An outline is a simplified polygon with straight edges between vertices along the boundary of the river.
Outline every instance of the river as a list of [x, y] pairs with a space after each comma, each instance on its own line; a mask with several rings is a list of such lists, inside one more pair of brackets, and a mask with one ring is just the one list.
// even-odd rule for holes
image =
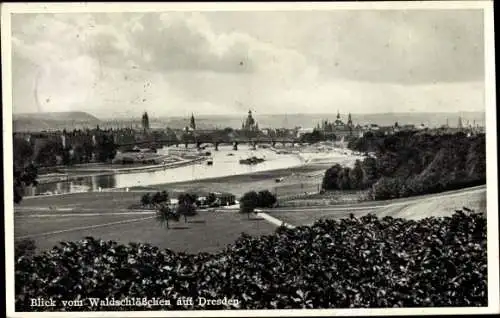
[[[182, 182], [230, 176], [295, 167], [305, 164], [302, 158], [295, 154], [277, 154], [269, 149], [261, 149], [253, 150], [247, 145], [239, 145], [237, 151], [232, 150], [232, 146], [219, 146], [219, 150], [215, 151], [211, 146], [204, 151], [210, 151], [213, 159], [213, 165], [209, 165], [205, 162], [174, 168], [143, 172], [118, 173], [111, 175], [84, 176], [75, 180], [41, 184], [36, 187], [28, 189], [26, 195], [31, 196], [42, 194], [82, 192], [104, 190], [114, 188], [125, 188], [137, 186], [149, 186], [158, 184]], [[245, 159], [251, 156], [265, 159], [264, 162], [254, 165], [244, 165], [239, 163], [239, 159]], [[178, 151], [182, 151], [182, 147], [177, 148], [173, 147], [169, 148], [165, 147], [157, 151], [161, 154]]]

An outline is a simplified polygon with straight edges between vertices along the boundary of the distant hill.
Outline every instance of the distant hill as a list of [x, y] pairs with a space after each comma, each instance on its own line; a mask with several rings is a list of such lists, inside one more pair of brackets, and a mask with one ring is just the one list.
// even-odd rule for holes
[[[396, 121], [400, 124], [412, 124], [417, 125], [424, 124], [430, 127], [440, 126], [448, 123], [449, 126], [453, 127], [457, 126], [459, 115], [462, 119], [463, 126], [469, 123], [483, 125], [485, 124], [485, 112], [471, 112], [437, 113], [397, 113], [375, 114], [352, 114], [353, 123], [363, 125], [371, 123], [383, 126], [393, 125]], [[260, 128], [273, 127], [293, 128], [299, 126], [306, 128], [313, 128], [319, 123], [325, 120], [334, 121], [336, 118], [336, 114], [291, 114], [287, 115], [281, 114], [278, 115], [254, 114], [254, 117], [258, 123]], [[195, 115], [197, 127], [201, 129], [206, 128], [212, 128], [216, 127], [221, 128], [227, 127], [240, 128], [242, 123], [246, 117], [246, 113], [241, 116], [225, 116]], [[171, 117], [169, 118], [158, 118], [152, 119], [156, 126], [167, 126], [171, 128], [182, 128], [189, 124], [188, 118]], [[341, 114], [341, 119], [347, 123], [347, 114]]]
[[76, 128], [79, 129], [89, 127], [96, 127], [101, 121], [97, 118], [85, 112], [43, 112], [41, 113], [31, 113], [13, 114], [13, 131], [38, 131], [45, 130], [64, 129], [71, 130]]
[[[13, 131], [34, 131], [60, 129], [71, 130], [75, 128], [94, 128], [98, 125], [104, 128], [109, 124], [113, 126], [140, 126], [140, 117], [127, 119], [123, 118], [101, 120], [85, 112], [51, 112], [45, 113], [13, 114]], [[416, 113], [363, 114], [352, 114], [353, 123], [363, 125], [371, 123], [383, 126], [393, 125], [396, 121], [399, 125], [410, 124], [419, 125], [423, 123], [431, 128], [447, 124], [452, 127], [456, 127], [460, 115], [463, 125], [474, 124], [485, 125], [485, 112], [425, 113]], [[272, 115], [255, 113], [254, 116], [260, 128], [293, 128], [298, 126], [311, 129], [324, 120], [334, 121], [337, 114], [280, 114]], [[196, 125], [198, 129], [209, 129], [218, 128], [222, 129], [226, 127], [240, 128], [247, 115], [245, 113], [240, 116], [234, 115], [195, 115]], [[189, 118], [179, 117], [155, 117], [150, 113], [150, 124], [152, 128], [164, 128], [181, 129], [189, 125]], [[341, 114], [341, 119], [347, 123], [347, 114]]]

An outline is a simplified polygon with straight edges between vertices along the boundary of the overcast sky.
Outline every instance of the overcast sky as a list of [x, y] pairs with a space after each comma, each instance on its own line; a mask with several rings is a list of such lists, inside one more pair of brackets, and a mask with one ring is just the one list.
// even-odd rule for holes
[[160, 13], [52, 14], [12, 14], [13, 113], [44, 111], [86, 111], [99, 117], [130, 114], [135, 116], [145, 110], [153, 116], [183, 116], [191, 113], [204, 114], [244, 113], [250, 108], [259, 113], [348, 113], [484, 110], [484, 31], [482, 10], [471, 10], [342, 11]]

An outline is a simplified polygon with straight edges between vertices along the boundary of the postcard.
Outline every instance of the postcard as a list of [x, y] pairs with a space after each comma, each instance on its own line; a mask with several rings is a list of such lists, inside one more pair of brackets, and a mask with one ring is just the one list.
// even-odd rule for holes
[[285, 316], [473, 314], [499, 313], [497, 160], [493, 1], [394, 1], [390, 2], [174, 3], [10, 3], [2, 5], [2, 49], [4, 196], [7, 317], [78, 317]]

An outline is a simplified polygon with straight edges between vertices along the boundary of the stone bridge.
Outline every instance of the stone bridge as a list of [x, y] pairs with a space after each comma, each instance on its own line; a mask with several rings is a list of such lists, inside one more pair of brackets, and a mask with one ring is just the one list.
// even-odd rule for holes
[[253, 149], [256, 149], [257, 144], [270, 144], [274, 147], [278, 143], [283, 145], [290, 144], [292, 147], [296, 144], [302, 144], [298, 139], [290, 138], [260, 138], [256, 139], [234, 138], [230, 140], [219, 140], [217, 141], [200, 139], [193, 141], [182, 141], [170, 139], [147, 140], [137, 141], [133, 143], [124, 143], [118, 144], [118, 147], [126, 147], [146, 145], [148, 146], [153, 145], [166, 145], [170, 146], [174, 145], [178, 147], [180, 145], [184, 144], [186, 149], [190, 144], [195, 144], [198, 149], [202, 149], [201, 148], [203, 144], [213, 144], [216, 151], [219, 145], [228, 144], [233, 146], [233, 150], [238, 150], [238, 144], [249, 144], [253, 146]]

